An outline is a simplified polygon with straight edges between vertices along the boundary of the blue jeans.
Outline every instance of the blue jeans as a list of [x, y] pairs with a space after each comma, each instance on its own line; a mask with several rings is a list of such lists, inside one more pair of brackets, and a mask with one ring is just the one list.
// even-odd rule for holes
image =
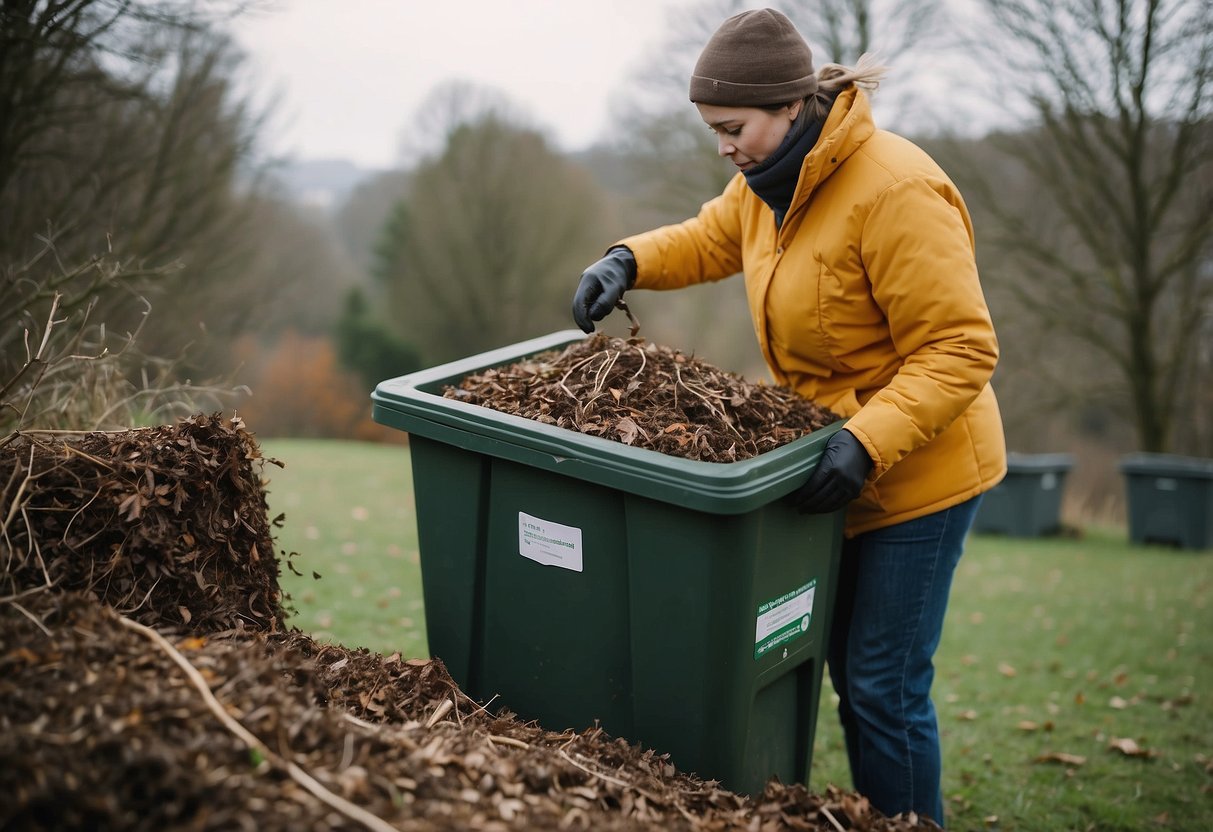
[[910, 810], [944, 824], [939, 733], [930, 691], [934, 676], [933, 655], [940, 640], [953, 574], [981, 499], [980, 495], [951, 508], [907, 522], [861, 534], [844, 542], [837, 597], [827, 657], [831, 680], [840, 699], [839, 710], [855, 789], [887, 816]]

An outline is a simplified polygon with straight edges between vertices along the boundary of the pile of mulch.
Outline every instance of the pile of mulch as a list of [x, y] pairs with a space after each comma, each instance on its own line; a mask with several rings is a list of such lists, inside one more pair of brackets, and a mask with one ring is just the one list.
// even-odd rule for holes
[[675, 768], [666, 756], [592, 729], [557, 733], [482, 706], [462, 693], [439, 660], [387, 656], [318, 642], [284, 625], [270, 540], [260, 454], [242, 424], [199, 416], [175, 427], [78, 437], [24, 434], [1, 444], [0, 631], [0, 828], [128, 830], [183, 828], [202, 830], [684, 830], [697, 832], [855, 829], [882, 832], [936, 827], [912, 818], [884, 818], [860, 796], [830, 788], [822, 796], [771, 781], [762, 795], [743, 797]]
[[545, 423], [684, 458], [725, 463], [750, 458], [784, 445], [836, 421], [841, 417], [785, 387], [754, 383], [677, 350], [637, 338], [623, 339], [598, 333], [560, 350], [548, 351], [522, 361], [468, 376], [459, 385], [445, 388], [444, 396]]
[[193, 416], [174, 425], [138, 430], [76, 434], [52, 431], [17, 432], [6, 438], [0, 452], [0, 503], [4, 527], [0, 596], [40, 585], [92, 594], [119, 611], [149, 625], [186, 624], [199, 633], [248, 628], [259, 631], [281, 630], [284, 619], [278, 584], [279, 560], [275, 555], [271, 524], [259, 472], [263, 460], [258, 446], [239, 420], [228, 422], [217, 414]]

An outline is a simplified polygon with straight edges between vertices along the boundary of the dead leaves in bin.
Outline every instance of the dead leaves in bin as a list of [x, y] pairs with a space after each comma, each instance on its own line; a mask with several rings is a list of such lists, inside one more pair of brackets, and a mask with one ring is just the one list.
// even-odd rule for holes
[[457, 387], [447, 387], [444, 396], [583, 433], [694, 460], [731, 463], [769, 451], [836, 421], [840, 417], [784, 387], [753, 383], [679, 351], [637, 338], [622, 339], [599, 333], [559, 350], [553, 350], [504, 367], [489, 369], [465, 378]]
[[172, 427], [79, 436], [28, 432], [0, 440], [0, 736], [0, 828], [72, 829], [319, 830], [620, 830], [710, 832], [799, 830], [893, 832], [938, 827], [912, 817], [884, 818], [862, 797], [829, 787], [823, 796], [772, 781], [761, 794], [746, 798], [677, 768], [667, 756], [594, 728], [555, 732], [466, 697], [439, 660], [387, 656], [317, 642], [284, 624], [258, 446], [239, 422], [199, 416]]

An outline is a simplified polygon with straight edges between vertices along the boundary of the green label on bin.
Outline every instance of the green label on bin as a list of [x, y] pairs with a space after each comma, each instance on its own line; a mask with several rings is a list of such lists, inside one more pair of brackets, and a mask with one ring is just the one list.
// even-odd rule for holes
[[754, 656], [756, 660], [775, 648], [807, 634], [811, 620], [816, 584], [815, 578], [800, 588], [758, 605], [756, 621], [755, 650]]

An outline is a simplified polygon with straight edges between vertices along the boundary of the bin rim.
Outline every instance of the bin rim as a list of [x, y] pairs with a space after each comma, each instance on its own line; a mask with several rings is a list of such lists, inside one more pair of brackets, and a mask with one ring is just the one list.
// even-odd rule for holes
[[1141, 452], [1122, 456], [1119, 466], [1121, 471], [1126, 474], [1136, 474], [1156, 476], [1168, 476], [1213, 479], [1213, 459], [1175, 454]]
[[1044, 472], [1053, 471], [1067, 471], [1075, 465], [1074, 455], [1069, 453], [1025, 453], [1012, 451], [1007, 453], [1007, 459], [1008, 473]]
[[818, 462], [826, 440], [845, 423], [844, 419], [779, 447], [747, 459], [726, 463], [691, 460], [563, 428], [442, 396], [440, 389], [478, 371], [508, 364], [588, 337], [579, 330], [565, 330], [379, 382], [372, 394], [374, 421], [423, 437], [442, 441], [695, 509], [729, 514], [745, 512], [785, 495], [801, 484]]

